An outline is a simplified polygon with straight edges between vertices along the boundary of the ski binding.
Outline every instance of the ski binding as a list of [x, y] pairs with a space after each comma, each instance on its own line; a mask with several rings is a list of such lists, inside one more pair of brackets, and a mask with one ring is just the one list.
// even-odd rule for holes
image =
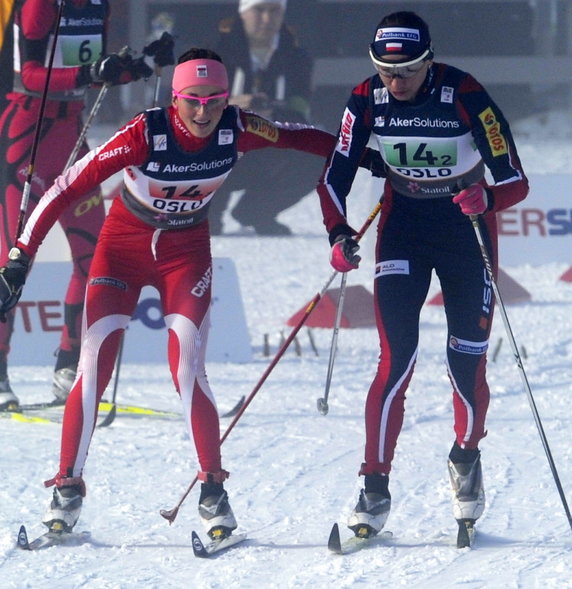
[[343, 541], [341, 541], [338, 523], [334, 523], [331, 530], [328, 542], [328, 549], [333, 553], [341, 555], [356, 552], [374, 543], [392, 538], [393, 534], [391, 531], [385, 530], [376, 535], [364, 536], [354, 535]]
[[457, 548], [464, 548], [471, 547], [473, 543], [476, 531], [474, 525], [476, 520], [472, 519], [457, 519], [458, 526], [457, 543]]
[[192, 547], [195, 556], [201, 558], [209, 558], [216, 553], [223, 551], [236, 545], [246, 540], [247, 536], [246, 533], [232, 534], [223, 538], [213, 540], [205, 545], [195, 531], [192, 531]]

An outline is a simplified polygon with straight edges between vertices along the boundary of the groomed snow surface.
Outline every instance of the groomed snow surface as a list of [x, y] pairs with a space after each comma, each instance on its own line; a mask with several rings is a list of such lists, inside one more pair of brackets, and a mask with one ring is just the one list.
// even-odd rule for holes
[[[393, 504], [387, 527], [395, 536], [353, 555], [339, 557], [328, 552], [326, 544], [331, 525], [338, 520], [345, 536], [345, 520], [357, 498], [361, 482], [356, 474], [363, 459], [365, 394], [375, 371], [378, 348], [375, 328], [341, 329], [327, 416], [318, 413], [316, 402], [324, 393], [332, 329], [312, 329], [317, 355], [305, 326], [298, 335], [300, 355], [290, 346], [223, 445], [224, 467], [232, 473], [226, 485], [241, 531], [248, 531], [248, 542], [209, 561], [193, 557], [190, 532], [195, 528], [204, 539], [197, 512], [198, 488], [192, 490], [172, 527], [159, 515], [159, 510], [173, 508], [197, 472], [197, 463], [182, 418], [134, 417], [119, 415], [110, 428], [96, 429], [85, 473], [88, 491], [77, 530], [91, 530], [92, 541], [76, 547], [59, 547], [28, 553], [15, 548], [16, 533], [23, 522], [32, 537], [44, 531], [40, 522], [52, 493], [41, 484], [57, 472], [61, 426], [0, 420], [3, 482], [0, 486], [0, 574], [2, 589], [49, 587], [103, 589], [146, 588], [326, 588], [381, 587], [491, 589], [570, 588], [572, 535], [499, 312], [491, 335], [488, 374], [492, 394], [487, 435], [481, 445], [487, 500], [474, 549], [458, 550], [445, 460], [453, 440], [450, 385], [445, 370], [445, 322], [442, 307], [426, 305], [422, 312], [420, 353], [408, 395], [405, 419], [390, 480]], [[222, 412], [232, 406], [241, 395], [250, 395], [289, 330], [284, 322], [324, 287], [332, 272], [328, 262], [328, 248], [315, 195], [311, 195], [280, 217], [296, 231], [292, 238], [262, 238], [232, 235], [214, 238], [213, 256], [232, 258], [237, 268], [255, 359], [249, 364], [208, 364], [209, 378]], [[502, 268], [532, 295], [531, 301], [506, 308], [567, 500], [572, 502], [572, 451], [570, 441], [572, 366], [572, 284], [558, 280], [569, 266], [554, 263], [536, 267], [525, 265]], [[122, 366], [117, 401], [180, 412], [180, 405], [165, 364]], [[540, 145], [538, 129], [519, 143], [527, 173], [568, 173], [572, 161], [569, 136], [548, 144]], [[51, 350], [33, 367], [11, 367], [12, 386], [24, 403], [50, 400]], [[358, 227], [372, 208], [374, 186], [366, 175], [360, 175], [350, 202], [350, 220]], [[348, 286], [361, 284], [371, 291], [373, 228], [363, 244], [363, 266], [348, 276]], [[545, 136], [558, 140], [569, 119], [566, 114], [544, 121]], [[271, 356], [264, 356], [264, 335], [269, 337]], [[439, 290], [435, 283], [428, 298]]]

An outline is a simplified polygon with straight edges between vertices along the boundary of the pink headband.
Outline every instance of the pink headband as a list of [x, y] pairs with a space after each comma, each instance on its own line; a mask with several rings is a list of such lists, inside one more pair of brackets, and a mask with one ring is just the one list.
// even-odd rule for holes
[[174, 91], [179, 92], [186, 88], [193, 86], [214, 86], [219, 87], [226, 91], [228, 90], [228, 78], [226, 68], [221, 62], [210, 59], [194, 59], [178, 64], [175, 68], [172, 83], [172, 87]]

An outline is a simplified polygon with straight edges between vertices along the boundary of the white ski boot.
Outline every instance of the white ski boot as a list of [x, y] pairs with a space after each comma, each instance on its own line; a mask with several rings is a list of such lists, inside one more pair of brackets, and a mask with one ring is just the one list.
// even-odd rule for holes
[[483, 483], [482, 470], [480, 458], [480, 453], [473, 462], [467, 463], [453, 463], [449, 458], [448, 463], [448, 467], [452, 491], [454, 517], [458, 520], [471, 520], [476, 521], [483, 513], [485, 505], [485, 493]]
[[224, 538], [230, 536], [233, 530], [237, 528], [237, 523], [231, 507], [228, 500], [228, 496], [221, 483], [203, 483], [199, 503], [199, 514], [204, 527], [208, 535], [212, 540]]
[[17, 397], [14, 393], [10, 385], [8, 377], [0, 380], [0, 411], [19, 411], [19, 401]]
[[[483, 513], [485, 505], [485, 496], [479, 450], [463, 450], [455, 444], [449, 457], [448, 468], [451, 484], [454, 516], [458, 524], [457, 548], [471, 547], [475, 534], [475, 522]], [[471, 461], [463, 461], [462, 457], [471, 459]]]
[[66, 479], [64, 478], [54, 489], [51, 503], [42, 521], [42, 523], [48, 527], [50, 531], [67, 532], [71, 532], [78, 520], [80, 515], [85, 488], [83, 484], [76, 482], [82, 480], [78, 478], [70, 479], [71, 485], [65, 485]]
[[66, 367], [55, 371], [53, 375], [52, 392], [58, 401], [65, 402], [75, 381], [77, 373], [75, 367]]
[[360, 490], [360, 495], [356, 505], [348, 520], [348, 527], [353, 531], [356, 536], [365, 538], [376, 535], [381, 531], [385, 524], [389, 515], [391, 507], [391, 496], [388, 490], [388, 476], [377, 474], [370, 475], [365, 475], [365, 489]]

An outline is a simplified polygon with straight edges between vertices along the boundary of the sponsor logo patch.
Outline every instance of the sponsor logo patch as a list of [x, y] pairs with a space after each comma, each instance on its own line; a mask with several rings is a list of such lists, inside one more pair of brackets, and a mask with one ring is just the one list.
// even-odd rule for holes
[[460, 123], [457, 121], [436, 118], [422, 117], [417, 116], [412, 118], [390, 117], [388, 125], [392, 127], [408, 127], [425, 128], [448, 129], [456, 129], [460, 128]]
[[106, 151], [101, 151], [98, 155], [97, 159], [100, 161], [103, 161], [109, 158], [111, 158], [120, 155], [125, 152], [124, 151], [124, 147], [119, 147]]
[[208, 290], [212, 281], [212, 267], [209, 267], [203, 276], [191, 290], [191, 294], [196, 297], [201, 298]]
[[451, 335], [449, 339], [449, 347], [457, 352], [475, 355], [482, 355], [487, 351], [488, 347], [488, 341], [480, 342], [474, 342], [466, 340], [461, 339]]
[[[385, 29], [381, 28], [376, 31], [376, 41], [387, 39], [420, 42], [420, 35], [418, 30], [416, 29], [400, 27], [389, 27]], [[399, 48], [402, 46], [399, 43]]]
[[126, 291], [127, 289], [127, 284], [124, 282], [119, 280], [112, 277], [107, 277], [103, 276], [101, 277], [94, 277], [90, 282], [90, 286], [99, 286], [97, 285], [106, 286], [110, 286]]
[[167, 137], [164, 133], [159, 135], [155, 135], [153, 136], [153, 140], [154, 150], [159, 151], [166, 151], [167, 149]]
[[410, 274], [409, 264], [409, 260], [388, 260], [376, 264], [375, 273], [375, 278], [383, 276], [397, 274], [406, 275]]
[[353, 126], [355, 122], [355, 117], [350, 110], [346, 108], [342, 118], [342, 122], [336, 147], [336, 151], [347, 157], [348, 156], [352, 140], [353, 130]]
[[388, 95], [385, 88], [377, 88], [373, 90], [374, 102], [376, 104], [382, 104], [386, 102], [387, 102], [387, 97]]
[[441, 90], [441, 102], [446, 103], [453, 103], [454, 91], [453, 87], [443, 86]]
[[232, 129], [221, 129], [220, 131], [219, 129], [218, 144], [221, 145], [225, 145], [232, 144], [233, 140], [233, 133]]
[[497, 157], [508, 153], [508, 147], [505, 139], [500, 130], [500, 125], [490, 106], [479, 114], [479, 118], [486, 133], [487, 139], [492, 152], [493, 156]]
[[254, 134], [262, 137], [272, 142], [277, 143], [279, 136], [279, 132], [278, 128], [269, 122], [262, 119], [248, 116], [246, 130]]

